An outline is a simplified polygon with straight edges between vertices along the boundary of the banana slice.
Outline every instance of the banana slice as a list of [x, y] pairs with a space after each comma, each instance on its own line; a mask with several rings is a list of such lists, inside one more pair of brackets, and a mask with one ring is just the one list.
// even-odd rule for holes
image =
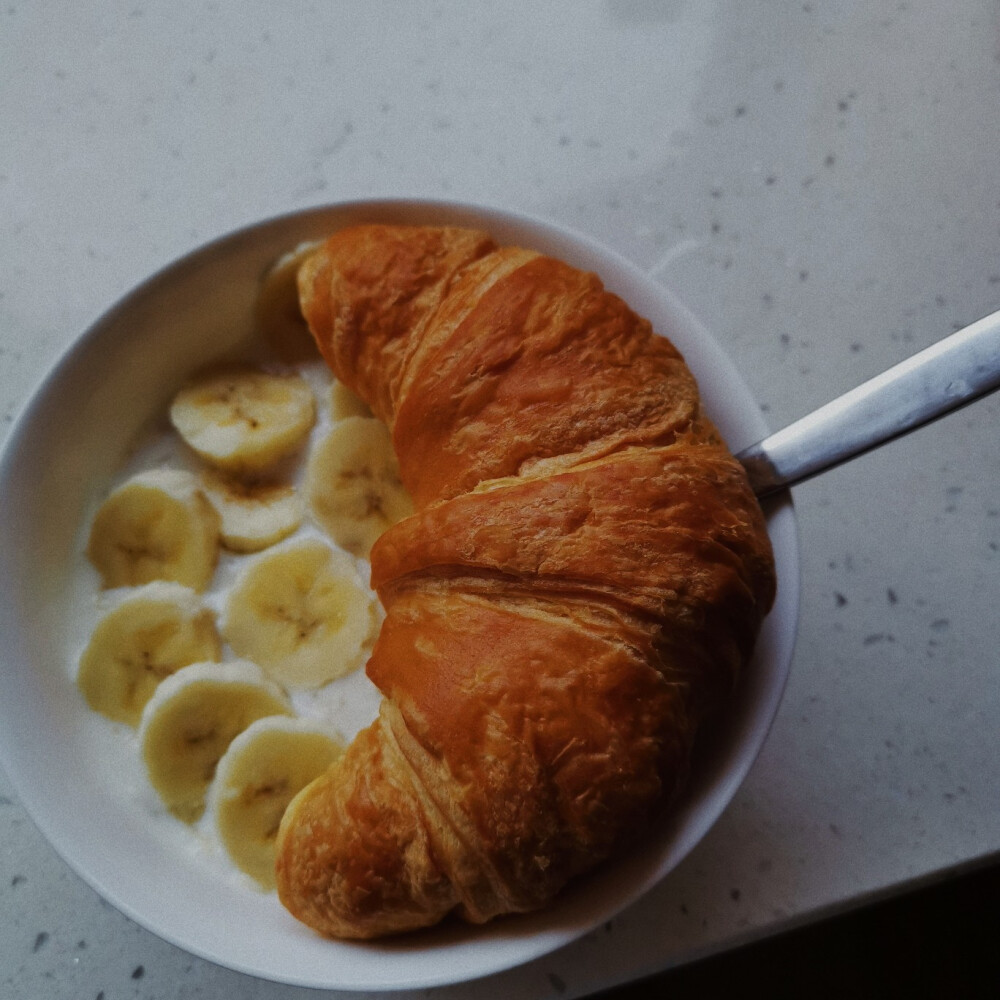
[[163, 680], [143, 710], [139, 731], [141, 752], [151, 784], [173, 814], [187, 823], [195, 822], [203, 813], [206, 795], [219, 761], [234, 738], [256, 720], [267, 716], [292, 714], [291, 706], [283, 692], [267, 679], [256, 664], [239, 661], [226, 663], [197, 663], [185, 667]]
[[98, 622], [80, 659], [77, 684], [91, 708], [111, 719], [134, 727], [138, 725], [144, 707], [162, 680], [186, 665], [202, 661], [219, 661], [221, 654], [221, 645], [212, 611], [204, 606], [194, 591], [175, 583], [156, 581], [131, 592]]
[[333, 380], [330, 389], [330, 409], [333, 419], [338, 421], [351, 416], [372, 417], [372, 411], [364, 401], [339, 380]]
[[208, 797], [208, 812], [212, 817], [220, 840], [236, 867], [252, 877], [265, 889], [274, 889], [275, 838], [282, 816], [289, 802], [299, 790], [321, 774], [342, 752], [342, 744], [327, 732], [308, 720], [278, 717], [257, 720], [234, 739], [220, 761]]
[[110, 494], [98, 510], [92, 525], [86, 553], [100, 574], [104, 588], [141, 585], [158, 579], [175, 581], [199, 591], [204, 590], [214, 573], [219, 547], [219, 517], [200, 489], [193, 474], [178, 469], [157, 469], [138, 474]]
[[388, 430], [382, 422], [374, 418], [352, 416], [341, 419], [315, 447], [308, 462], [305, 493], [314, 517], [339, 546], [359, 556], [367, 557], [375, 541], [388, 527], [412, 513], [412, 501], [400, 482], [398, 467]]
[[253, 475], [268, 471], [303, 445], [315, 421], [315, 399], [307, 382], [298, 375], [277, 374], [246, 367], [218, 371], [182, 388], [175, 396], [170, 408], [171, 422], [189, 446], [206, 461], [217, 467], [238, 475]]
[[207, 497], [220, 516], [221, 543], [231, 551], [239, 553], [256, 552], [275, 544], [294, 532], [300, 525], [302, 518], [302, 506], [300, 498], [292, 486], [288, 484], [263, 480], [243, 480], [206, 469], [201, 476], [202, 487]]
[[311, 242], [302, 244], [279, 259], [264, 276], [255, 304], [255, 321], [266, 345], [283, 361], [293, 364], [318, 358], [318, 349], [301, 312], [296, 281], [297, 272], [302, 262], [319, 244]]
[[291, 689], [314, 689], [359, 667], [376, 623], [374, 598], [360, 580], [349, 557], [317, 539], [289, 542], [254, 558], [238, 577], [228, 597], [221, 632], [236, 654], [260, 664], [274, 680]]

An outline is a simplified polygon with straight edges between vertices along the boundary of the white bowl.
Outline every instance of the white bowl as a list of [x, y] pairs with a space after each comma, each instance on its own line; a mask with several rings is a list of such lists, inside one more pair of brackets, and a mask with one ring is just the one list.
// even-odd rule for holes
[[362, 220], [459, 224], [486, 229], [502, 242], [530, 246], [595, 272], [681, 350], [699, 381], [707, 410], [735, 450], [767, 433], [752, 394], [714, 340], [661, 286], [608, 249], [555, 225], [509, 212], [448, 203], [384, 201], [345, 204], [300, 212], [251, 226], [195, 251], [145, 282], [80, 335], [44, 380], [11, 432], [0, 467], [0, 574], [4, 589], [0, 610], [0, 757], [26, 808], [55, 849], [103, 897], [153, 933], [220, 965], [278, 982], [333, 989], [369, 990], [415, 988], [463, 981], [509, 968], [563, 946], [612, 917], [663, 878], [699, 841], [727, 805], [752, 764], [775, 716], [789, 667], [797, 622], [798, 552], [793, 510], [787, 496], [768, 505], [768, 522], [778, 565], [779, 593], [729, 717], [700, 751], [689, 793], [636, 851], [575, 884], [546, 911], [474, 928], [451, 926], [386, 943], [362, 944], [324, 941], [288, 916], [273, 895], [262, 894], [194, 852], [166, 818], [151, 819], [147, 801], [126, 782], [112, 781], [115, 730], [86, 707], [71, 677], [72, 576], [80, 563], [81, 529], [145, 421], [161, 410], [185, 374], [238, 344], [249, 324], [257, 282], [269, 264], [289, 248]]

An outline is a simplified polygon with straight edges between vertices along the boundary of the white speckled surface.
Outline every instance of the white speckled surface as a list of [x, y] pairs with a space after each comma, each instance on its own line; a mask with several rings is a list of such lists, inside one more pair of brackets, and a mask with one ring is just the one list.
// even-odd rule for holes
[[[776, 3], [674, 0], [398, 4], [386, 2], [108, 4], [6, 0], [0, 12], [0, 414], [4, 429], [64, 345], [132, 285], [198, 243], [259, 218], [318, 203], [364, 196], [442, 196], [524, 210], [584, 231], [620, 251], [667, 285], [704, 320], [742, 369], [776, 428], [954, 329], [1000, 307], [1000, 198], [995, 184], [1000, 140], [1000, 21], [990, 0]], [[790, 685], [766, 749], [733, 804], [695, 853], [651, 895], [597, 933], [545, 959], [470, 986], [426, 991], [436, 998], [572, 997], [757, 936], [920, 877], [1000, 851], [996, 738], [1000, 715], [997, 601], [1000, 586], [1000, 399], [991, 398], [800, 488], [796, 494], [804, 557], [801, 632]], [[39, 835], [0, 773], [0, 997], [28, 998], [311, 997], [313, 992], [256, 981], [195, 959], [153, 937], [107, 906], [59, 860]]]

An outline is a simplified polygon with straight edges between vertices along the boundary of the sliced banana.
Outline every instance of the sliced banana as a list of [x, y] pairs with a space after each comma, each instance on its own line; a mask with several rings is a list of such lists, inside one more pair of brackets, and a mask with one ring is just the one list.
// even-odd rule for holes
[[376, 623], [373, 595], [362, 583], [350, 558], [318, 539], [288, 542], [255, 557], [237, 578], [227, 600], [222, 628], [223, 636], [236, 653], [261, 665], [272, 678], [290, 689], [312, 690], [359, 667]]
[[186, 665], [202, 661], [219, 661], [221, 646], [213, 612], [204, 606], [195, 591], [175, 583], [156, 581], [132, 591], [98, 622], [80, 659], [77, 684], [91, 708], [111, 719], [137, 727], [144, 707], [162, 680]]
[[302, 502], [291, 484], [264, 480], [240, 479], [206, 468], [201, 477], [202, 488], [221, 518], [220, 532], [222, 544], [231, 551], [239, 553], [256, 552], [275, 544], [291, 534], [299, 527], [302, 519]]
[[265, 343], [283, 362], [296, 363], [318, 358], [318, 350], [300, 309], [296, 278], [301, 263], [319, 244], [309, 241], [283, 256], [265, 273], [255, 304], [255, 321]]
[[305, 485], [307, 502], [316, 520], [339, 546], [359, 556], [367, 557], [375, 541], [388, 527], [412, 513], [412, 501], [402, 485], [388, 430], [382, 422], [374, 418], [352, 416], [341, 419], [315, 447], [308, 462]]
[[234, 738], [256, 720], [267, 716], [292, 714], [292, 708], [285, 694], [253, 663], [238, 661], [226, 663], [197, 663], [185, 667], [163, 680], [143, 710], [139, 731], [141, 752], [151, 784], [170, 811], [181, 820], [192, 823], [203, 814], [206, 796], [218, 763]]
[[219, 762], [208, 798], [208, 808], [220, 840], [234, 864], [268, 890], [274, 887], [275, 838], [284, 811], [295, 794], [323, 772], [342, 753], [343, 745], [329, 733], [308, 720], [278, 717], [257, 720], [234, 739]]
[[349, 388], [338, 380], [334, 380], [330, 387], [330, 409], [333, 419], [338, 421], [351, 416], [358, 416], [371, 418], [373, 414], [369, 406]]
[[170, 408], [171, 422], [189, 446], [206, 461], [217, 467], [238, 475], [254, 475], [268, 471], [303, 445], [315, 421], [315, 399], [307, 382], [298, 375], [273, 373], [254, 368], [242, 367], [219, 371], [205, 376], [181, 389], [175, 396]]
[[214, 572], [219, 549], [219, 517], [200, 489], [193, 474], [178, 469], [158, 469], [139, 473], [110, 494], [98, 510], [92, 525], [86, 553], [101, 576], [103, 587], [137, 586], [158, 579], [175, 581], [201, 592], [207, 586]]

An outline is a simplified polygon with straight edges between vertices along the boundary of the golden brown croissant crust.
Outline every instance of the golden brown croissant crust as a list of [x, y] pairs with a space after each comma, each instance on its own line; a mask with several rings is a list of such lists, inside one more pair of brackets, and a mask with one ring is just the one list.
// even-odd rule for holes
[[682, 788], [698, 723], [730, 693], [775, 595], [773, 559], [762, 515], [743, 473], [700, 410], [696, 384], [677, 351], [591, 275], [525, 249], [497, 247], [487, 234], [453, 228], [364, 226], [338, 232], [307, 259], [299, 274], [300, 301], [317, 343], [336, 375], [362, 396], [391, 427], [404, 483], [415, 499], [416, 513], [384, 534], [372, 549], [372, 578], [387, 615], [366, 671], [385, 696], [379, 716], [331, 769], [294, 799], [281, 826], [277, 866], [279, 896], [292, 914], [326, 935], [365, 938], [431, 925], [451, 913], [473, 922], [544, 906], [570, 879], [608, 857]]

